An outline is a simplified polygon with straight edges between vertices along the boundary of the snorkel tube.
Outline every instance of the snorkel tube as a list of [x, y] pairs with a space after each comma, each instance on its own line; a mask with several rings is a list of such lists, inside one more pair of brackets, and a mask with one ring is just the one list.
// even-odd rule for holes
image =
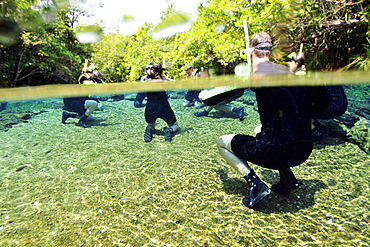
[[247, 22], [244, 18], [243, 22], [245, 38], [246, 49], [240, 51], [240, 57], [245, 60], [247, 60], [247, 63], [243, 62], [239, 64], [235, 67], [234, 71], [237, 76], [241, 76], [244, 78], [248, 78], [252, 73], [251, 57], [250, 54], [253, 50], [253, 48], [250, 48], [249, 36], [248, 25], [247, 27]]
[[300, 44], [300, 48], [298, 53], [292, 52], [294, 53], [289, 54], [287, 57], [299, 65], [297, 65], [297, 70], [293, 72], [297, 75], [304, 75], [306, 74], [305, 61], [305, 56], [303, 52], [303, 44]]
[[85, 59], [84, 68], [83, 66], [82, 73], [86, 73], [88, 65], [88, 59]]
[[[219, 103], [236, 95], [245, 90], [245, 88], [243, 88], [232, 86], [221, 86], [208, 90], [204, 90], [199, 93], [199, 98], [205, 105], [209, 106], [213, 106]], [[234, 70], [237, 76], [241, 76], [246, 79], [250, 76], [252, 72], [251, 59], [250, 55], [251, 51], [249, 40], [248, 28], [246, 20], [243, 20], [244, 29], [246, 44], [246, 49], [240, 51], [240, 55], [243, 59], [247, 59], [247, 63], [244, 62], [237, 65]]]

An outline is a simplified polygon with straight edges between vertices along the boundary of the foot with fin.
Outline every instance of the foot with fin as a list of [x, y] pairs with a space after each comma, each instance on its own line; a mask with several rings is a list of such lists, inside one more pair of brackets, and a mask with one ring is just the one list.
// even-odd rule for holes
[[154, 131], [153, 127], [151, 125], [147, 125], [145, 129], [144, 136], [144, 141], [147, 142], [151, 142], [153, 137], [152, 134], [153, 136], [153, 131]]
[[279, 169], [280, 179], [280, 181], [272, 186], [271, 189], [273, 191], [278, 194], [283, 195], [287, 195], [292, 191], [298, 188], [299, 186], [298, 182], [290, 168], [285, 168], [283, 169]]
[[250, 173], [244, 176], [244, 177], [248, 183], [251, 187], [250, 191], [250, 195], [245, 197], [242, 201], [244, 205], [250, 208], [252, 208], [259, 202], [272, 192], [271, 191], [270, 189], [265, 183], [261, 181], [255, 173], [256, 172], [252, 171]]
[[89, 116], [83, 115], [79, 121], [78, 124], [83, 127], [85, 128], [89, 128], [91, 127], [90, 125], [86, 123], [86, 121], [88, 117]]
[[65, 124], [66, 124], [66, 120], [71, 117], [75, 118], [77, 115], [77, 114], [70, 113], [66, 112], [63, 112], [62, 115], [62, 123]]

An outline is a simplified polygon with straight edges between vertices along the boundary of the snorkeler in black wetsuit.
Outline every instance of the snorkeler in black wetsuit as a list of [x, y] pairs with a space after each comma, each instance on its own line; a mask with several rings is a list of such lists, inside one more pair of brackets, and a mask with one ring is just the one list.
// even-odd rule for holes
[[[347, 109], [348, 105], [347, 97], [345, 93], [343, 85], [336, 85], [332, 86], [314, 86], [314, 100], [312, 122], [312, 134], [314, 143], [317, 144], [323, 140], [327, 135], [327, 127], [319, 122], [318, 119], [333, 119], [338, 117], [345, 113]], [[305, 56], [303, 52], [302, 52], [292, 54], [292, 60], [288, 62], [289, 67], [291, 72], [297, 75], [306, 75], [305, 60]]]
[[[169, 127], [164, 127], [163, 131], [165, 136], [165, 141], [171, 141], [173, 135], [179, 128], [175, 115], [168, 101], [167, 93], [164, 91], [160, 92], [147, 92], [147, 101], [145, 109], [145, 119], [148, 125], [145, 127], [144, 138], [145, 142], [149, 142], [152, 140], [156, 122], [157, 118], [161, 118], [167, 123]], [[156, 63], [152, 66], [147, 67], [147, 75], [146, 81], [158, 81], [169, 80], [163, 74], [163, 69], [161, 63]]]
[[[63, 98], [64, 105], [62, 115], [62, 123], [66, 125], [66, 120], [69, 118], [74, 118], [78, 116], [82, 116], [81, 117], [78, 123], [81, 127], [87, 128], [92, 127], [86, 122], [87, 118], [91, 115], [94, 110], [101, 108], [101, 104], [98, 100], [91, 97], [84, 97]], [[98, 77], [99, 73], [97, 67], [90, 67], [79, 76], [78, 81], [79, 84], [92, 84], [103, 83]]]
[[[246, 162], [250, 162], [263, 167], [278, 170], [280, 175], [280, 181], [272, 186], [271, 190], [279, 194], [286, 195], [299, 186], [297, 181], [290, 167], [296, 166], [301, 164], [308, 158], [311, 153], [313, 148], [313, 144], [311, 132], [312, 96], [312, 88], [308, 87], [264, 87], [252, 89], [256, 94], [259, 115], [262, 126], [261, 131], [255, 136], [232, 134], [221, 136], [217, 143], [220, 154], [235, 170], [242, 174], [251, 187], [249, 195], [242, 200], [247, 207], [252, 208], [261, 200], [271, 192], [265, 183], [260, 180], [256, 174], [249, 166]], [[253, 76], [262, 76], [276, 74], [286, 74], [290, 73], [287, 67], [276, 64], [269, 61], [272, 45], [272, 38], [266, 33], [262, 32], [255, 35], [250, 42], [253, 49], [251, 53], [253, 69]]]
[[64, 105], [63, 109], [66, 110], [62, 112], [62, 123], [66, 125], [66, 120], [69, 118], [74, 118], [78, 116], [82, 116], [81, 117], [78, 123], [81, 127], [87, 128], [91, 127], [86, 121], [88, 117], [92, 114], [93, 111], [99, 108], [101, 108], [101, 105], [98, 100], [95, 100], [88, 97], [76, 97], [72, 98], [63, 98]]

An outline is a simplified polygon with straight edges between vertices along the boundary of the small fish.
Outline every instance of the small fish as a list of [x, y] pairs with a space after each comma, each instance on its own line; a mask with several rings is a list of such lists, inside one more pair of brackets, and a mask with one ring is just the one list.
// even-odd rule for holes
[[26, 167], [30, 167], [30, 165], [26, 165], [22, 164], [20, 165], [16, 168], [16, 172], [20, 171], [26, 168]]

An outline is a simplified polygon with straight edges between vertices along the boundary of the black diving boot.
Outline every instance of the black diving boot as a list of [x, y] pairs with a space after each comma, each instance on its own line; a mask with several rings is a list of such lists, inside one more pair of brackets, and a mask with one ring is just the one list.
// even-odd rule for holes
[[264, 198], [271, 193], [271, 191], [267, 185], [258, 178], [258, 177], [253, 170], [250, 173], [244, 176], [244, 177], [248, 183], [251, 187], [250, 192], [250, 196], [248, 196], [244, 197], [242, 201], [244, 205], [250, 208], [252, 208], [260, 201]]
[[244, 120], [244, 107], [234, 108], [236, 107], [232, 108], [232, 111], [238, 114], [239, 120], [242, 121]]
[[164, 133], [165, 141], [169, 142], [170, 140], [171, 142], [172, 138], [173, 129], [168, 127], [164, 127], [163, 132], [164, 130]]
[[144, 141], [146, 142], [150, 142], [152, 141], [154, 128], [150, 125], [147, 125], [145, 129], [144, 136]]
[[62, 123], [65, 124], [66, 124], [66, 120], [71, 117], [75, 118], [77, 115], [78, 114], [67, 113], [69, 112], [63, 112], [62, 115]]
[[91, 127], [90, 125], [86, 123], [86, 121], [88, 117], [89, 116], [83, 115], [82, 116], [78, 123], [79, 123], [79, 125], [85, 128], [89, 128]]
[[292, 191], [298, 188], [299, 186], [298, 182], [290, 168], [288, 167], [289, 168], [279, 169], [280, 179], [280, 181], [276, 184], [274, 184], [271, 188], [271, 190], [278, 194], [285, 195], [287, 195]]

